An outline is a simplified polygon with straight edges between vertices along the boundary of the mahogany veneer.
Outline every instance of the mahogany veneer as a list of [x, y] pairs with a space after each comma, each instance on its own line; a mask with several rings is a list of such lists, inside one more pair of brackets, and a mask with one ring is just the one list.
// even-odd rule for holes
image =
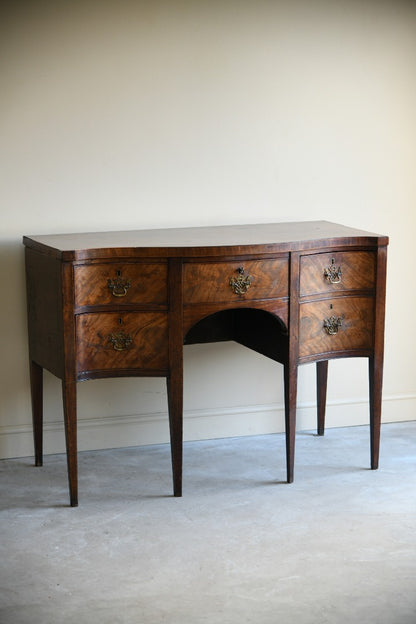
[[342, 357], [368, 357], [369, 364], [371, 468], [378, 468], [381, 410], [387, 237], [323, 221], [310, 222], [65, 235], [25, 236], [30, 367], [36, 466], [42, 464], [43, 368], [47, 369], [62, 380], [70, 498], [71, 506], [78, 505], [76, 381], [104, 377], [135, 376], [165, 376], [167, 381], [174, 495], [181, 496], [182, 488], [183, 349], [184, 344], [232, 340], [284, 364], [287, 482], [293, 482], [297, 379], [297, 367], [304, 362], [317, 361], [318, 435], [324, 434], [328, 359]]

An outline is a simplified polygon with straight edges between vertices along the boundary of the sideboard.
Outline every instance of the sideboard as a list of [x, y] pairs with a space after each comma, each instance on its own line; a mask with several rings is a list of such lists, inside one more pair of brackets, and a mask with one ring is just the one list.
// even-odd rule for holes
[[77, 450], [77, 382], [97, 378], [128, 376], [166, 377], [171, 447], [174, 496], [182, 496], [183, 390], [183, 346], [187, 344], [232, 340], [283, 364], [285, 412], [287, 482], [293, 482], [296, 418], [297, 373], [299, 364], [316, 361], [318, 435], [324, 434], [328, 359], [349, 357], [367, 357], [369, 362], [370, 447], [371, 469], [378, 468], [382, 393], [387, 237], [323, 221], [133, 231], [25, 236], [30, 374], [36, 466], [43, 463], [43, 368], [62, 380], [70, 502], [71, 506], [78, 505]]

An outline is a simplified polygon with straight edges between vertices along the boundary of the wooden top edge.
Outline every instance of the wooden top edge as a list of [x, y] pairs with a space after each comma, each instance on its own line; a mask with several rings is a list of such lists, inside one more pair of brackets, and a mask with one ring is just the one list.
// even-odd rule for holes
[[213, 226], [144, 230], [23, 236], [23, 245], [43, 253], [66, 261], [83, 260], [112, 257], [191, 257], [217, 255], [238, 255], [254, 253], [275, 253], [345, 245], [379, 246], [388, 244], [388, 237], [326, 221], [309, 221], [260, 224]]

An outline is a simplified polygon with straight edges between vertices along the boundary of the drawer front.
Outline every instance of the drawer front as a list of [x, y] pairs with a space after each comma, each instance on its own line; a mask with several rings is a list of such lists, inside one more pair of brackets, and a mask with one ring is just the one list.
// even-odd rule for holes
[[373, 345], [374, 301], [372, 297], [347, 297], [338, 299], [300, 304], [299, 335], [299, 357], [322, 353], [352, 350], [371, 349]]
[[235, 302], [242, 300], [280, 298], [288, 295], [288, 258], [279, 258], [267, 260], [230, 262], [224, 263], [188, 263], [184, 265], [184, 304], [192, 303]]
[[82, 265], [74, 267], [75, 297], [75, 306], [103, 305], [125, 303], [139, 303], [167, 304], [167, 265], [159, 263], [136, 263], [126, 264], [107, 263], [94, 265]]
[[130, 312], [121, 314], [113, 313], [85, 314], [78, 315], [76, 321], [77, 343], [77, 372], [83, 371], [132, 368], [141, 369], [158, 370], [167, 368], [168, 362], [168, 342], [167, 315], [163, 312]]
[[300, 282], [300, 296], [327, 293], [342, 290], [371, 289], [375, 287], [375, 265], [376, 257], [374, 252], [358, 252], [339, 252], [309, 255], [301, 257]]

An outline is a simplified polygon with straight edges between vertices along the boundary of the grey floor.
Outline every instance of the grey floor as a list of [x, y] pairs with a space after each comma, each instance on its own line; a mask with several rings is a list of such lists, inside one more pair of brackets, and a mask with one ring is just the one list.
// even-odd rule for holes
[[323, 439], [306, 432], [297, 434], [295, 484], [285, 484], [284, 435], [264, 436], [186, 443], [184, 454], [184, 497], [178, 500], [171, 496], [170, 452], [167, 445], [80, 453], [80, 507], [69, 509], [64, 455], [46, 456], [44, 468], [33, 468], [32, 458], [1, 461], [1, 624], [117, 623], [222, 624], [357, 624], [416, 624], [416, 422], [382, 425], [381, 469], [370, 472], [368, 427], [329, 429]]

